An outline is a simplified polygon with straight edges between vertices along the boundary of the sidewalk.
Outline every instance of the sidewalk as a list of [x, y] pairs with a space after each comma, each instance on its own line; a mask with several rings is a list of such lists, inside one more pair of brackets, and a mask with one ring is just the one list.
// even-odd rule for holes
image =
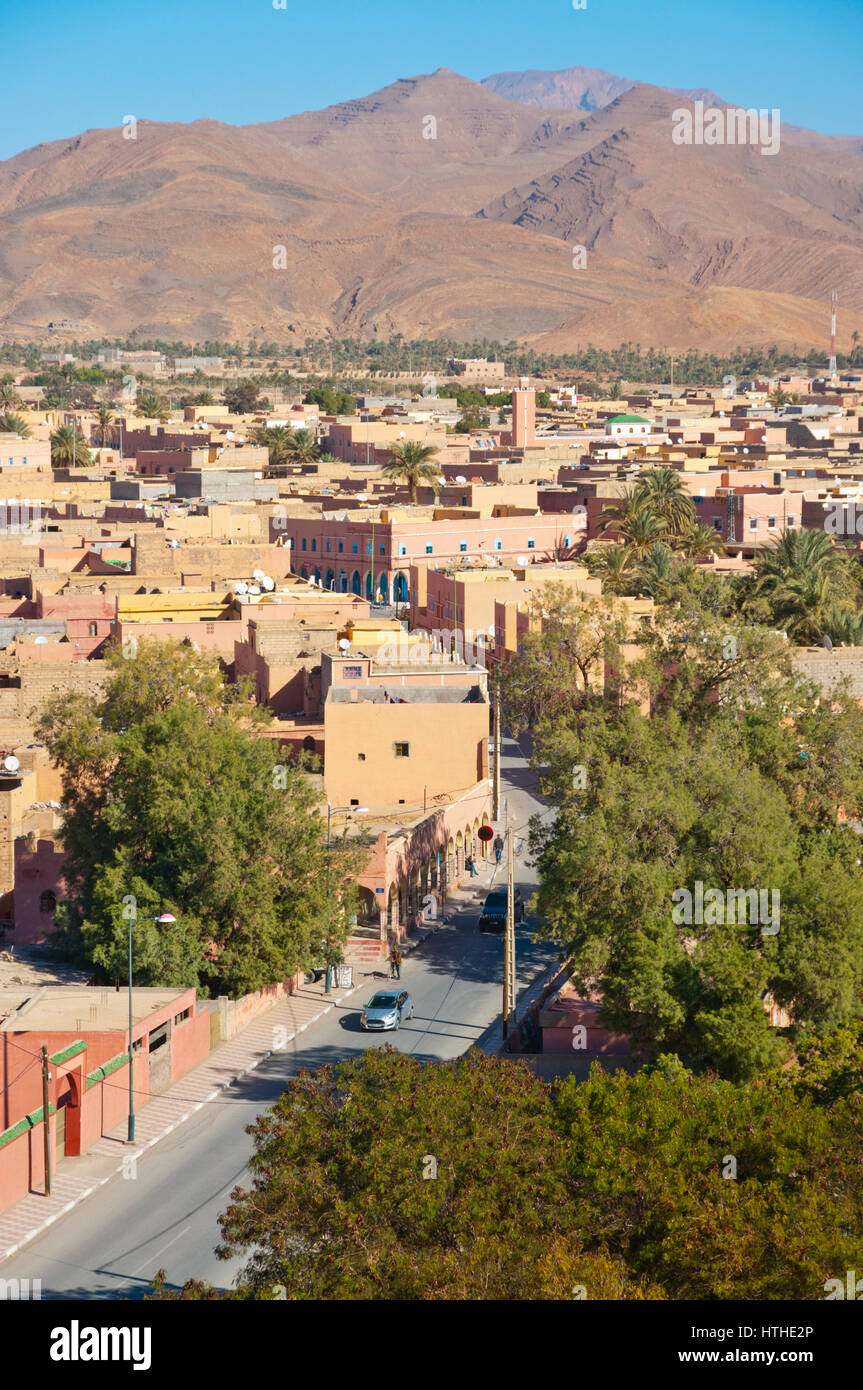
[[355, 970], [353, 987], [346, 990], [336, 990], [327, 998], [323, 982], [305, 986], [273, 1006], [229, 1041], [217, 1045], [205, 1062], [190, 1071], [144, 1105], [136, 1114], [136, 1140], [133, 1146], [126, 1145], [126, 1120], [90, 1147], [84, 1155], [63, 1160], [52, 1175], [51, 1197], [33, 1192], [0, 1214], [0, 1263], [122, 1170], [125, 1162], [152, 1147], [225, 1089], [276, 1051], [283, 1050], [306, 1029], [367, 982]]

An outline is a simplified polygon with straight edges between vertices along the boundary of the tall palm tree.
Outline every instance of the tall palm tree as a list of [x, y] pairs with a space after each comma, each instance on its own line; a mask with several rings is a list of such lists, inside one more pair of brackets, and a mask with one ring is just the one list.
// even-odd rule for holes
[[825, 632], [833, 641], [851, 646], [863, 646], [863, 611], [847, 607], [830, 612], [826, 615]]
[[91, 457], [84, 438], [68, 424], [60, 427], [50, 435], [51, 461], [53, 465], [64, 467], [87, 467], [91, 462]]
[[308, 429], [289, 429], [285, 445], [284, 458], [294, 464], [301, 464], [313, 462], [319, 459], [321, 451], [313, 432]]
[[292, 432], [289, 426], [257, 426], [250, 431], [250, 438], [254, 444], [268, 448], [268, 461], [271, 468], [284, 464], [288, 453], [288, 442]]
[[585, 562], [593, 576], [600, 578], [603, 592], [619, 596], [626, 593], [631, 584], [635, 567], [635, 557], [631, 548], [621, 544], [604, 544], [585, 555]]
[[9, 412], [4, 414], [0, 415], [0, 432], [16, 434], [22, 438], [29, 438], [32, 434], [29, 426], [21, 415], [13, 412]]
[[103, 403], [97, 406], [95, 411], [96, 417], [96, 427], [99, 431], [101, 448], [106, 446], [106, 438], [109, 426], [113, 424], [113, 417], [114, 413], [112, 407]]
[[666, 544], [659, 542], [653, 545], [638, 565], [635, 573], [639, 590], [658, 601], [665, 599], [680, 581], [684, 567]]
[[654, 469], [638, 478], [634, 491], [643, 498], [657, 517], [664, 522], [666, 529], [671, 536], [679, 535], [695, 523], [695, 508], [691, 496], [686, 492], [681, 475], [674, 469], [663, 467]]
[[725, 547], [720, 534], [714, 527], [696, 523], [689, 529], [683, 532], [675, 542], [675, 548], [680, 555], [691, 561], [705, 560], [714, 555], [725, 554]]
[[13, 383], [5, 382], [0, 385], [0, 409], [5, 413], [19, 409], [23, 404]]
[[760, 556], [756, 565], [752, 595], [754, 599], [764, 598], [770, 605], [773, 621], [785, 628], [796, 642], [807, 643], [820, 641], [829, 619], [844, 607], [851, 607], [860, 588], [852, 574], [849, 559], [833, 546], [828, 535], [821, 531], [796, 529], [786, 531], [771, 548]]
[[405, 441], [394, 444], [391, 448], [391, 459], [383, 466], [382, 473], [385, 478], [405, 481], [410, 489], [410, 502], [416, 503], [420, 483], [430, 484], [436, 496], [441, 491], [442, 481], [440, 473], [429, 461], [439, 452], [436, 446], [426, 445], [418, 441]]
[[136, 410], [139, 415], [164, 422], [168, 417], [168, 407], [163, 398], [151, 393], [138, 396]]
[[648, 552], [652, 545], [664, 538], [667, 529], [665, 523], [657, 514], [644, 494], [636, 488], [625, 489], [617, 503], [605, 508], [601, 514], [600, 521], [602, 531], [613, 530], [619, 535], [622, 541], [631, 546], [635, 555], [639, 559]]

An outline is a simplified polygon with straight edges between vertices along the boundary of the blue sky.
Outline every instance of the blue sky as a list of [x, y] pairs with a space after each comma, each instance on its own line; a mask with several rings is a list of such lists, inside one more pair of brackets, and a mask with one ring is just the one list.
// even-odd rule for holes
[[446, 66], [476, 80], [496, 71], [584, 65], [669, 87], [705, 86], [744, 106], [780, 108], [783, 120], [830, 133], [863, 134], [860, 69], [863, 52], [863, 0], [587, 0], [587, 9], [574, 11], [571, 0], [440, 0], [428, 5], [407, 0], [374, 0], [369, 6], [341, 0], [312, 4], [286, 0], [286, 9], [275, 9], [271, 0], [0, 0], [0, 33], [3, 54], [0, 111], [0, 159], [41, 142], [120, 123], [123, 117], [185, 121], [207, 116], [239, 124], [268, 120], [362, 96], [399, 78]]

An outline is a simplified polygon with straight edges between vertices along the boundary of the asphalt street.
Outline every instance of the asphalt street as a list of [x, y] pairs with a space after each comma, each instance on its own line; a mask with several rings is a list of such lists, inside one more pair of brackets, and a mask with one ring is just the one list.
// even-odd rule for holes
[[[215, 1258], [219, 1218], [235, 1185], [248, 1182], [247, 1164], [252, 1146], [244, 1127], [281, 1093], [286, 1078], [302, 1069], [340, 1060], [386, 1042], [421, 1059], [443, 1060], [458, 1056], [500, 1024], [503, 952], [502, 936], [477, 932], [479, 898], [448, 917], [448, 923], [404, 959], [401, 982], [414, 999], [414, 1016], [398, 1030], [384, 1035], [360, 1031], [359, 1008], [387, 978], [384, 964], [356, 992], [310, 1028], [285, 1051], [277, 1053], [211, 1101], [139, 1159], [134, 1179], [115, 1177], [0, 1267], [3, 1279], [41, 1279], [43, 1299], [110, 1299], [142, 1296], [161, 1267], [173, 1286], [193, 1277], [229, 1288], [241, 1264]], [[528, 902], [535, 880], [526, 862], [526, 824], [529, 814], [542, 808], [532, 795], [533, 780], [519, 746], [507, 740], [501, 766], [503, 790], [512, 824], [525, 829], [516, 836], [516, 880]], [[548, 945], [532, 942], [529, 924], [517, 934], [518, 993], [549, 968], [556, 956]]]

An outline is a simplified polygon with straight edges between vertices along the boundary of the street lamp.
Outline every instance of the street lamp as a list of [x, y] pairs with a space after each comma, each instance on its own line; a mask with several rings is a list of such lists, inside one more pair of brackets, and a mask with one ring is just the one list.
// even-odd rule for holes
[[[128, 950], [128, 1000], [129, 1022], [129, 1107], [127, 1131], [127, 1142], [131, 1144], [135, 1142], [135, 1129], [133, 1067], [133, 988], [132, 965], [132, 925], [135, 917], [130, 914], [129, 919]], [[176, 917], [170, 913], [164, 913], [159, 916], [148, 920], [166, 924], [176, 922]]]
[[331, 933], [332, 924], [330, 859], [331, 845], [331, 814], [357, 814], [366, 813], [369, 808], [364, 806], [332, 807], [328, 801], [327, 806], [327, 933], [326, 976], [325, 993], [329, 995], [332, 991], [332, 971], [331, 954], [332, 950]]

